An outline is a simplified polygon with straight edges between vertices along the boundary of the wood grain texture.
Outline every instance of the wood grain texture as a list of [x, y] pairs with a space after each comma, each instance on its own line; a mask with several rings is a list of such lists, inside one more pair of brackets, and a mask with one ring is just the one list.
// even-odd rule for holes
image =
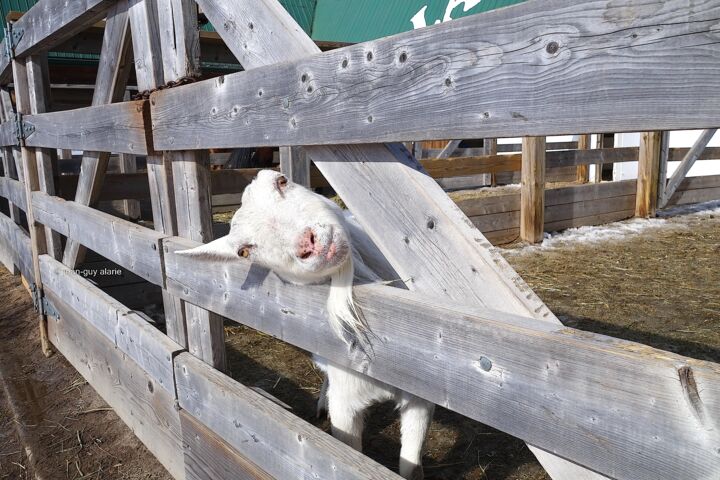
[[230, 445], [186, 411], [180, 409], [180, 419], [183, 437], [186, 480], [230, 479], [243, 480], [274, 480], [274, 477], [270, 476], [240, 454]]
[[[178, 400], [181, 407], [238, 451], [242, 455], [273, 477], [278, 479], [303, 478], [363, 479], [399, 479], [397, 475], [301, 419], [262, 395], [220, 373], [189, 354], [181, 354], [175, 359]], [[236, 478], [232, 477], [204, 477], [209, 478]]]
[[545, 208], [544, 199], [546, 162], [545, 161], [546, 141], [545, 137], [523, 137], [523, 145], [521, 179], [520, 222], [520, 239], [530, 243], [537, 243], [542, 241], [543, 237], [544, 213]]
[[149, 114], [146, 100], [136, 101], [89, 107], [79, 109], [34, 115], [28, 115], [25, 120], [35, 126], [35, 132], [26, 139], [26, 146], [138, 154], [153, 153], [151, 139], [146, 133], [146, 121], [149, 125]]
[[[579, 183], [587, 183], [589, 180], [589, 165], [578, 165], [576, 175], [576, 181]], [[584, 135], [580, 135], [578, 139], [578, 150], [589, 150], [591, 147], [591, 135], [586, 134]]]
[[54, 295], [76, 311], [83, 312], [83, 317], [116, 348], [126, 354], [148, 374], [158, 386], [167, 390], [170, 395], [175, 396], [173, 364], [172, 359], [182, 348], [130, 309], [61, 263], [44, 254], [40, 260], [44, 288], [52, 291]]
[[[60, 43], [67, 40], [102, 18], [107, 10], [114, 4], [116, 0], [43, 0], [38, 2], [13, 25], [14, 31], [23, 31], [22, 35], [14, 50], [15, 55], [20, 58], [47, 50]], [[0, 59], [0, 78], [4, 84], [9, 79], [9, 59], [3, 55]]]
[[[159, 149], [182, 149], [382, 142], [447, 138], [538, 136], [604, 131], [664, 130], [718, 127], [720, 115], [712, 106], [720, 102], [720, 66], [714, 56], [720, 42], [716, 28], [720, 6], [710, 0], [703, 0], [689, 11], [685, 0], [645, 0], [640, 8], [635, 0], [567, 2], [554, 0], [526, 3], [304, 58], [284, 53], [274, 53], [292, 61], [253, 71], [242, 72], [154, 94], [154, 134]], [[252, 51], [261, 37], [265, 19], [258, 17], [245, 51]], [[261, 15], [252, 11], [245, 16], [219, 22], [245, 29], [248, 20]], [[286, 50], [296, 38], [276, 37], [272, 50]], [[230, 6], [210, 6], [214, 9], [230, 10]], [[266, 55], [271, 46], [258, 45]], [[211, 16], [204, 1], [200, 6]], [[302, 54], [317, 53], [317, 47]]]
[[657, 194], [658, 188], [663, 133], [658, 131], [656, 132], [641, 132], [638, 163], [637, 194], [636, 199], [635, 216], [643, 218], [654, 217], [658, 206]]
[[49, 196], [40, 192], [35, 192], [32, 197], [33, 206], [37, 214], [37, 221], [65, 236], [77, 240], [85, 246], [131, 271], [142, 278], [160, 286], [164, 285], [164, 281], [160, 249], [160, 241], [165, 235], [80, 204]]
[[[539, 319], [558, 321], [500, 255], [489, 249], [490, 245], [430, 177], [426, 176], [417, 162], [401, 145], [375, 145], [357, 147], [341, 146], [306, 149], [308, 154], [353, 212], [392, 267], [411, 288], [428, 294], [445, 295], [466, 301], [497, 305], [506, 311], [521, 312]], [[200, 6], [214, 25], [224, 25], [217, 30], [240, 60], [245, 69], [249, 70], [276, 62], [290, 64], [319, 50], [278, 2], [264, 0], [259, 2], [240, 1], [218, 4], [206, 1], [200, 2]], [[552, 469], [554, 477], [579, 480], [600, 478], [596, 474], [578, 469], [574, 464], [544, 452], [532, 450], [547, 469]], [[258, 29], [243, 29], [236, 25], [263, 25]], [[305, 82], [312, 82], [312, 76], [306, 75]], [[220, 86], [225, 83], [222, 78], [215, 81]], [[464, 259], [455, 265], [450, 259]]]
[[20, 181], [12, 179], [8, 177], [0, 177], [0, 196], [1, 196], [7, 199], [14, 205], [15, 205], [24, 211], [27, 209], [24, 187]]
[[[130, 47], [128, 4], [127, 0], [119, 0], [108, 12], [104, 31], [102, 47], [93, 94], [92, 106], [104, 105], [122, 100], [130, 71], [130, 61], [129, 57]], [[78, 204], [91, 205], [97, 201], [108, 165], [109, 151], [102, 152], [84, 152], [82, 160], [79, 183], [74, 199]], [[63, 257], [63, 263], [74, 268], [84, 257], [85, 252], [81, 244], [70, 239], [65, 246]]]
[[197, 11], [197, 5], [194, 0], [157, 0], [158, 17], [162, 55], [164, 82], [175, 81], [183, 77], [188, 77], [192, 78], [200, 76], [200, 42]]
[[12, 122], [3, 122], [0, 126], [0, 146], [17, 146], [18, 140], [16, 134], [15, 124]]
[[293, 182], [307, 187], [311, 187], [311, 166], [310, 159], [302, 148], [296, 147], [280, 147], [280, 171], [284, 174]]
[[[375, 339], [371, 358], [358, 353], [349, 355], [343, 342], [329, 336], [325, 307], [327, 286], [294, 287], [258, 268], [241, 261], [233, 264], [193, 260], [173, 253], [197, 244], [180, 239], [165, 239], [168, 288], [178, 296], [288, 342], [492, 426], [614, 478], [652, 479], [665, 478], [709, 478], [720, 466], [717, 445], [716, 413], [720, 407], [720, 366], [681, 357], [641, 345], [500, 312], [449, 303], [424, 294], [377, 285], [356, 285], [355, 295]], [[681, 365], [692, 366], [702, 402], [698, 414], [687, 400], [676, 369]], [[219, 434], [221, 427], [236, 432], [230, 417], [218, 425], [204, 417], [210, 403], [196, 400], [191, 412]], [[181, 387], [181, 405], [201, 389]], [[479, 368], [479, 359], [485, 357], [493, 363], [489, 372]], [[230, 405], [236, 397], [227, 396]]]
[[50, 290], [46, 294], [60, 314], [60, 318], [52, 318], [49, 323], [49, 332], [52, 343], [98, 393], [169, 472], [175, 479], [182, 480], [185, 476], [181, 459], [183, 452], [179, 415], [176, 409], [174, 396], [158, 386], [153, 378], [144, 371], [130, 356], [126, 355], [89, 323], [86, 318]]
[[28, 233], [6, 216], [0, 214], [0, 241], [2, 242], [6, 255], [6, 260], [12, 260], [14, 264], [22, 275], [29, 281], [34, 282], [35, 276], [30, 237]]

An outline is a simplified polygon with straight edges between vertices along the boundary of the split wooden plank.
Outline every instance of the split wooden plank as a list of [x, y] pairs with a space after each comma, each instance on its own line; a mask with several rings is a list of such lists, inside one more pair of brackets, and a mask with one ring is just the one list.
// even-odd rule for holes
[[667, 131], [662, 134], [660, 150], [660, 157], [658, 170], [657, 201], [658, 208], [662, 208], [662, 202], [665, 194], [667, 178], [667, 171], [670, 152], [670, 132]]
[[[674, 194], [681, 182], [685, 178], [695, 162], [700, 156], [717, 131], [717, 129], [709, 129], [702, 132], [693, 146], [688, 152], [679, 165], [666, 185], [661, 197], [659, 204], [659, 208], [663, 208], [667, 204]], [[664, 184], [664, 175], [662, 180]]]
[[662, 142], [663, 132], [658, 131], [654, 132], [641, 132], [638, 167], [637, 192], [635, 214], [637, 217], [646, 218], [655, 216], [657, 208], [657, 193], [659, 177], [660, 163], [662, 152]]
[[[166, 152], [166, 161], [171, 161], [178, 235], [200, 242], [207, 242], [213, 239], [210, 171], [207, 152]], [[166, 83], [180, 80], [185, 77], [195, 78], [200, 73], [199, 32], [197, 20], [198, 7], [194, 0], [158, 0], [158, 9], [164, 78]], [[185, 331], [177, 329], [178, 323], [168, 334], [179, 343], [185, 345], [191, 353], [221, 371], [226, 369], [225, 337], [222, 317], [187, 303], [184, 307], [185, 319]]]
[[[224, 37], [248, 37], [249, 41], [232, 48], [247, 71], [154, 94], [154, 134], [158, 149], [175, 150], [210, 148], [386, 142], [433, 139], [563, 135], [579, 132], [690, 129], [720, 126], [720, 114], [712, 106], [720, 103], [720, 67], [711, 46], [720, 44], [715, 31], [720, 5], [708, 1], [689, 12], [685, 0], [651, 0], [638, 10], [635, 0], [568, 2], [560, 0], [528, 2], [408, 32], [307, 57], [319, 51], [314, 45], [293, 56], [298, 45], [267, 43], [269, 37], [261, 34], [267, 19], [260, 13], [252, 14], [253, 29], [250, 34], [239, 32], [249, 24], [229, 14], [231, 7], [210, 6], [208, 0], [201, 2], [209, 18], [216, 14]], [[252, 72], [252, 66], [275, 62], [254, 57], [273, 49], [289, 51], [275, 55], [291, 60]], [[690, 76], [694, 81], [681, 90], [673, 87]], [[587, 96], [589, 91], [602, 91], [603, 95]], [[627, 52], [619, 62], [616, 51]]]
[[546, 141], [545, 137], [523, 137], [523, 146], [521, 180], [520, 239], [530, 243], [539, 243], [543, 240], [544, 213], [545, 208], [544, 199], [546, 162], [545, 161]]
[[[38, 2], [13, 25], [13, 31], [21, 36], [14, 47], [14, 54], [20, 58], [46, 51], [54, 46], [67, 40], [104, 17], [105, 13], [118, 0], [77, 0], [60, 2], [47, 0], [43, 0]], [[9, 80], [9, 59], [3, 55], [0, 59], [0, 78], [3, 83]]]
[[[328, 334], [326, 309], [327, 286], [293, 286], [247, 262], [205, 261], [175, 254], [198, 243], [173, 238], [165, 240], [168, 289], [187, 300], [297, 346], [514, 435], [538, 447], [551, 451], [617, 479], [654, 480], [661, 478], [710, 478], [720, 466], [716, 448], [718, 443], [717, 414], [720, 409], [720, 365], [689, 359], [645, 346], [514, 315], [442, 301], [428, 295], [385, 286], [369, 285], [355, 286], [355, 296], [371, 331], [380, 341], [373, 343], [372, 359], [357, 352], [349, 355], [345, 344]], [[232, 421], [245, 410], [233, 395], [213, 395], [216, 409], [228, 416], [211, 422], [207, 389], [182, 386], [188, 382], [184, 370], [177, 372], [181, 405], [215, 431], [240, 436]], [[691, 371], [696, 387], [688, 388], [682, 377]]]
[[[131, 61], [129, 57], [130, 46], [128, 6], [127, 0], [119, 0], [108, 12], [104, 32], [103, 41], [93, 94], [92, 106], [105, 105], [122, 100], [130, 72]], [[102, 152], [96, 151], [88, 151], [83, 154], [79, 181], [75, 196], [75, 202], [85, 205], [92, 205], [97, 201], [107, 168], [111, 149]], [[63, 256], [63, 263], [73, 268], [83, 259], [85, 253], [80, 243], [71, 240], [66, 244]], [[112, 133], [118, 132], [114, 127]]]
[[26, 146], [123, 153], [144, 154], [153, 153], [152, 138], [146, 131], [146, 125], [150, 123], [148, 104], [146, 100], [135, 101], [89, 107], [79, 109], [35, 115], [29, 115], [23, 118], [35, 127], [35, 131], [26, 140]]
[[44, 287], [52, 292], [65, 303], [76, 311], [81, 311], [86, 320], [117, 348], [128, 356], [153, 378], [154, 382], [174, 397], [175, 391], [173, 357], [182, 350], [180, 346], [149, 324], [140, 316], [85, 279], [78, 275], [72, 269], [44, 254], [40, 259]]
[[65, 236], [79, 241], [86, 247], [124, 267], [146, 280], [161, 286], [165, 285], [160, 250], [160, 241], [165, 235], [89, 207], [38, 192], [32, 194], [32, 204], [38, 221]]
[[[366, 479], [400, 479], [397, 475], [301, 419], [269, 399], [213, 369], [190, 354], [180, 354], [176, 359], [176, 374], [179, 402], [181, 407], [238, 451], [250, 461], [275, 478], [317, 478]], [[211, 478], [236, 478], [232, 476]], [[268, 476], [261, 472], [260, 478]], [[191, 474], [187, 478], [198, 478]]]
[[179, 460], [183, 453], [182, 437], [178, 412], [175, 406], [175, 398], [164, 388], [157, 386], [157, 381], [129, 356], [125, 354], [88, 322], [85, 316], [66, 303], [53, 291], [49, 289], [46, 294], [60, 315], [50, 321], [49, 330], [53, 344], [98, 393], [176, 480], [185, 478], [183, 464]]
[[[9, 91], [3, 88], [4, 89], [0, 89], [0, 106], [2, 109], [2, 115], [3, 121], [10, 121], [15, 122], [15, 113]], [[22, 181], [24, 178], [24, 171], [22, 165], [22, 154], [19, 145], [12, 149], [11, 156], [6, 150], [5, 153], [9, 159], [12, 155], [15, 161], [15, 171], [16, 177]]]

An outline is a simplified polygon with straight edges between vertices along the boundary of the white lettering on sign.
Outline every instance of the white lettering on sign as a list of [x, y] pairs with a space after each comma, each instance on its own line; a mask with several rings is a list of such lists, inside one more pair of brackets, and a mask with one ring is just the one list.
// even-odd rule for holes
[[[481, 3], [482, 0], [449, 0], [443, 17], [444, 18], [435, 20], [434, 24], [446, 22], [452, 20], [452, 13], [455, 8], [462, 4], [463, 4], [463, 13], [464, 13]], [[427, 26], [427, 22], [425, 14], [428, 7], [426, 4], [411, 18], [414, 30], [420, 28]]]

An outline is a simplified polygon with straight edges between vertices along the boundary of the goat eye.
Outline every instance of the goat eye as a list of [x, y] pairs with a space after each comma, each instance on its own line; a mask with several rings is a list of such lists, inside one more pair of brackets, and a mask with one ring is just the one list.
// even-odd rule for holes
[[288, 179], [283, 175], [282, 175], [277, 178], [276, 183], [276, 188], [282, 193], [285, 189], [286, 188], [288, 183]]
[[251, 247], [249, 246], [244, 246], [239, 249], [238, 254], [240, 257], [247, 258], [250, 256], [251, 251]]

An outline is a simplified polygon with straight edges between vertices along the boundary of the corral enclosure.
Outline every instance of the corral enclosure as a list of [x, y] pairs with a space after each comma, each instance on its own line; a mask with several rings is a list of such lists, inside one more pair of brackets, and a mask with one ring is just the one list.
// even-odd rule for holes
[[[343, 365], [524, 440], [553, 479], [628, 478], [714, 478], [720, 470], [719, 434], [720, 368], [717, 364], [563, 326], [489, 242], [540, 241], [544, 232], [629, 218], [654, 216], [658, 209], [720, 198], [720, 176], [685, 177], [695, 162], [720, 158], [718, 148], [706, 148], [719, 124], [720, 66], [717, 55], [720, 2], [707, 0], [688, 9], [687, 1], [543, 2], [539, 0], [323, 53], [277, 1], [93, 0], [71, 3], [42, 0], [7, 28], [0, 61], [3, 165], [0, 252], [3, 264], [26, 280], [38, 309], [44, 351], [57, 350], [83, 375], [175, 478], [397, 478], [394, 473], [304, 421], [267, 393], [251, 389], [227, 376], [223, 322], [237, 322]], [[376, 339], [371, 358], [352, 351], [329, 334], [325, 306], [327, 286], [296, 287], [242, 262], [209, 264], [174, 253], [213, 239], [212, 212], [232, 209], [257, 169], [211, 168], [212, 162], [243, 147], [271, 160], [278, 146], [279, 168], [292, 180], [339, 196], [378, 247], [406, 289], [382, 284], [356, 285], [355, 296]], [[89, 107], [51, 110], [62, 86], [54, 83], [46, 52], [67, 44], [103, 19], [96, 80]], [[203, 79], [199, 66], [206, 45], [214, 55], [233, 55], [243, 72]], [[604, 181], [602, 164], [638, 163], [638, 180]], [[669, 130], [703, 129], [692, 148], [670, 148]], [[642, 132], [639, 147], [614, 148], [605, 132]], [[197, 32], [198, 7], [219, 32], [211, 41]], [[161, 302], [165, 325], [155, 326], [139, 309]], [[85, 279], [81, 271], [101, 268], [120, 273]], [[545, 141], [549, 135], [579, 135], [572, 144]], [[496, 138], [522, 137], [522, 145], [507, 147]], [[669, 161], [682, 162], [670, 177], [666, 172]], [[79, 172], [71, 151], [83, 151]], [[130, 101], [125, 95], [130, 82], [137, 97]]]

